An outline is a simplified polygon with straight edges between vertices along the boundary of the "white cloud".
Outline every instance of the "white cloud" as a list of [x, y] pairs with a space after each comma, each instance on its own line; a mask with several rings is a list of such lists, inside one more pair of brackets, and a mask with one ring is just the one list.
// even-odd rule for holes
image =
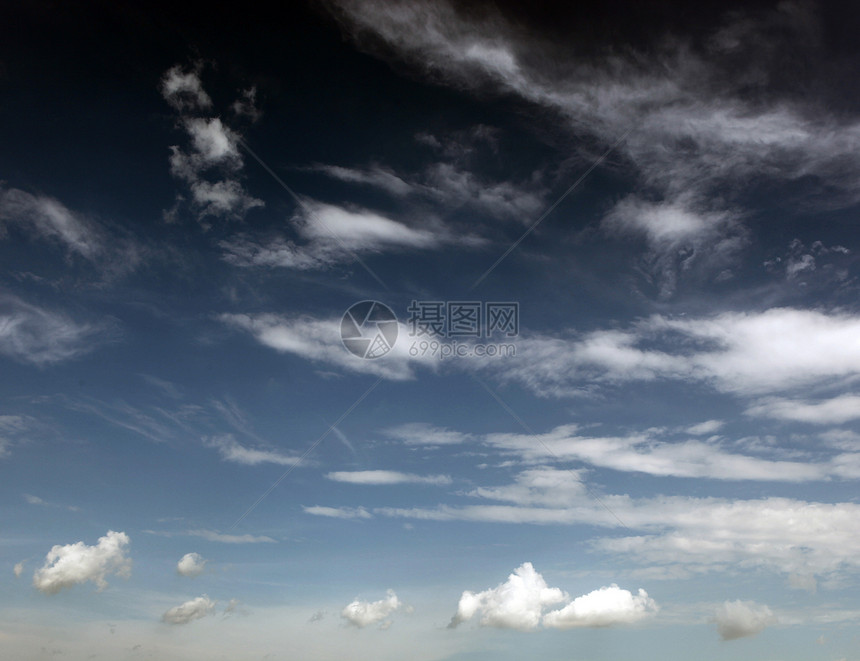
[[21, 576], [24, 570], [25, 563], [23, 561], [15, 564], [13, 570], [16, 577], [17, 578]]
[[345, 606], [341, 613], [342, 617], [352, 625], [361, 628], [381, 622], [380, 628], [388, 628], [391, 623], [387, 618], [393, 613], [404, 606], [393, 590], [389, 589], [384, 599], [373, 602], [361, 601], [357, 599]]
[[60, 244], [69, 251], [90, 260], [98, 258], [105, 248], [103, 232], [91, 221], [71, 211], [56, 199], [45, 196], [35, 196], [20, 190], [0, 187], [0, 221], [15, 224], [43, 238]]
[[186, 624], [194, 620], [199, 619], [211, 614], [215, 607], [215, 602], [204, 595], [203, 595], [170, 609], [162, 615], [162, 621], [169, 624], [178, 625]]
[[181, 111], [211, 108], [212, 103], [210, 98], [203, 88], [199, 75], [202, 66], [198, 64], [188, 71], [184, 71], [179, 65], [170, 68], [164, 75], [161, 82], [161, 92], [166, 101], [177, 110]]
[[481, 625], [525, 631], [536, 629], [540, 623], [543, 609], [566, 600], [568, 596], [558, 588], [550, 588], [544, 579], [529, 562], [525, 562], [510, 575], [505, 583], [478, 593], [464, 591], [459, 601], [456, 613], [448, 626], [453, 628], [479, 614]]
[[[436, 80], [448, 81], [455, 87], [480, 90], [493, 86], [561, 116], [575, 135], [589, 135], [606, 146], [631, 131], [616, 150], [641, 182], [667, 200], [659, 225], [645, 214], [631, 220], [654, 241], [686, 237], [729, 254], [737, 243], [739, 224], [725, 221], [732, 203], [757, 182], [799, 182], [818, 194], [814, 203], [826, 207], [853, 205], [860, 196], [860, 125], [854, 118], [840, 116], [808, 97], [788, 96], [778, 91], [783, 70], [774, 64], [796, 56], [798, 50], [816, 44], [815, 17], [806, 9], [784, 3], [769, 12], [752, 16], [732, 15], [708, 37], [697, 38], [695, 45], [674, 35], [655, 35], [655, 42], [637, 52], [629, 49], [598, 60], [582, 52], [576, 40], [555, 44], [544, 35], [532, 36], [518, 24], [491, 10], [465, 13], [444, 2], [330, 1], [356, 41], [378, 55], [378, 41], [388, 44], [387, 55], [408, 61]], [[659, 263], [660, 277], [673, 280], [691, 264], [689, 258], [685, 264]], [[684, 196], [709, 201], [709, 210], [671, 209]], [[698, 249], [696, 259], [711, 259], [714, 251]], [[595, 153], [582, 153], [583, 162], [593, 162]], [[660, 289], [668, 294], [674, 285], [663, 282]], [[740, 58], [748, 64], [740, 74], [737, 65]]]
[[578, 597], [561, 609], [549, 612], [543, 618], [543, 626], [562, 629], [578, 627], [603, 627], [622, 624], [631, 624], [653, 615], [657, 610], [657, 603], [641, 588], [635, 596], [629, 591], [612, 584]]
[[751, 500], [665, 496], [635, 499], [625, 495], [605, 494], [598, 500], [587, 493], [578, 497], [574, 494], [565, 504], [554, 503], [550, 506], [523, 505], [496, 505], [417, 507], [376, 507], [372, 513], [381, 516], [418, 520], [486, 522], [543, 525], [587, 525], [605, 528], [623, 528], [629, 535], [622, 537], [603, 537], [592, 540], [592, 549], [602, 554], [610, 553], [661, 571], [705, 572], [764, 568], [787, 575], [831, 576], [860, 567], [860, 539], [855, 532], [860, 526], [860, 506], [853, 503], [824, 503], [773, 497]]
[[709, 435], [718, 431], [724, 425], [723, 421], [717, 420], [709, 420], [688, 427], [685, 431], [690, 434], [695, 435]]
[[129, 577], [131, 570], [131, 561], [125, 554], [130, 540], [124, 532], [109, 531], [106, 535], [100, 538], [95, 546], [89, 546], [81, 542], [61, 546], [56, 544], [47, 555], [45, 565], [35, 572], [33, 579], [34, 587], [47, 594], [54, 594], [65, 588], [91, 581], [95, 583], [100, 590], [107, 586], [106, 576], [113, 574], [122, 577]]
[[78, 256], [88, 261], [106, 277], [122, 275], [134, 270], [147, 254], [147, 248], [131, 235], [120, 228], [100, 222], [92, 216], [71, 210], [55, 198], [45, 195], [34, 195], [15, 188], [7, 188], [0, 183], [0, 239], [4, 236], [7, 227], [15, 226], [32, 236], [61, 246], [69, 256]]
[[177, 563], [177, 571], [180, 575], [188, 577], [194, 577], [198, 576], [204, 571], [207, 560], [197, 553], [192, 552], [184, 555]]
[[700, 318], [655, 316], [634, 323], [626, 330], [597, 330], [576, 338], [518, 337], [516, 356], [504, 360], [504, 365], [484, 363], [481, 368], [496, 368], [502, 378], [519, 381], [540, 395], [562, 396], [575, 394], [588, 383], [617, 383], [663, 379], [690, 381], [710, 385], [720, 391], [745, 395], [767, 394], [860, 377], [860, 317], [846, 313], [788, 308], [774, 308], [759, 312], [738, 313], [728, 312]]
[[354, 372], [372, 374], [394, 380], [405, 380], [413, 378], [413, 366], [421, 365], [433, 368], [438, 367], [439, 361], [428, 355], [415, 357], [409, 355], [409, 341], [402, 341], [409, 331], [405, 325], [399, 325], [398, 337], [402, 340], [396, 342], [389, 353], [377, 359], [370, 360], [360, 358], [347, 351], [343, 344], [340, 333], [341, 319], [318, 319], [307, 317], [289, 318], [272, 314], [225, 314], [218, 317], [222, 322], [250, 333], [263, 345], [283, 353], [290, 353], [306, 359], [327, 363]]
[[732, 640], [744, 637], [756, 635], [777, 621], [770, 608], [765, 605], [738, 600], [734, 601], [727, 601], [718, 608], [715, 616], [718, 632], [723, 640]]
[[354, 519], [366, 519], [373, 517], [364, 507], [338, 507], [316, 506], [303, 506], [303, 511], [308, 514], [333, 518]]
[[696, 440], [662, 440], [658, 432], [648, 432], [619, 437], [597, 437], [581, 435], [576, 425], [563, 425], [543, 434], [490, 434], [484, 438], [485, 443], [508, 454], [516, 455], [528, 461], [559, 461], [578, 460], [597, 466], [627, 472], [641, 472], [649, 475], [734, 480], [760, 480], [798, 482], [823, 479], [838, 472], [831, 464], [803, 461], [774, 460], [725, 451], [719, 443]]
[[28, 504], [52, 508], [59, 508], [66, 509], [70, 511], [79, 511], [78, 506], [62, 505], [46, 501], [40, 497], [29, 494], [24, 494], [24, 497]]
[[841, 424], [853, 420], [860, 419], [860, 395], [852, 394], [846, 394], [816, 402], [797, 399], [773, 398], [761, 401], [745, 410], [748, 415], [815, 424]]
[[[342, 181], [373, 186], [399, 198], [412, 197], [440, 204], [449, 209], [467, 207], [495, 218], [512, 219], [524, 223], [534, 220], [543, 209], [543, 191], [534, 181], [520, 183], [487, 181], [453, 163], [441, 162], [429, 165], [417, 176], [404, 179], [389, 169], [376, 165], [366, 168], [350, 168], [328, 165], [315, 165], [312, 169]], [[474, 245], [482, 242], [475, 237], [469, 244]]]
[[470, 441], [473, 437], [469, 434], [436, 426], [426, 423], [409, 423], [385, 429], [382, 433], [391, 438], [397, 439], [406, 445], [435, 446], [459, 444]]
[[223, 460], [239, 464], [253, 466], [265, 463], [272, 463], [280, 465], [291, 466], [297, 463], [299, 457], [287, 455], [273, 450], [264, 450], [246, 447], [241, 444], [230, 434], [226, 434], [206, 439], [206, 444], [217, 449]]
[[302, 270], [323, 269], [338, 263], [350, 263], [360, 254], [387, 251], [422, 250], [449, 244], [470, 243], [470, 238], [456, 235], [441, 226], [414, 227], [367, 209], [343, 207], [305, 199], [291, 222], [302, 241], [297, 243], [280, 236], [263, 239], [254, 238], [241, 234], [219, 244], [225, 250], [224, 259], [233, 265], [245, 267], [282, 267]]
[[91, 350], [103, 329], [96, 325], [79, 323], [60, 313], [48, 310], [28, 303], [14, 296], [0, 292], [0, 354], [19, 361], [31, 363], [38, 366], [45, 366], [75, 358]]
[[241, 535], [226, 533], [222, 533], [206, 529], [190, 529], [185, 534], [216, 542], [236, 544], [257, 543], [274, 543], [276, 540], [268, 536], [245, 534]]
[[[263, 202], [247, 193], [239, 178], [244, 166], [244, 160], [238, 146], [240, 135], [222, 122], [219, 117], [202, 117], [190, 113], [210, 109], [211, 101], [203, 89], [199, 76], [199, 66], [194, 70], [184, 72], [176, 65], [165, 74], [161, 90], [165, 99], [179, 114], [179, 123], [190, 140], [186, 149], [176, 145], [172, 146], [169, 161], [172, 175], [187, 185], [191, 195], [192, 206], [199, 220], [207, 227], [208, 217], [235, 219], [243, 218], [251, 209], [264, 206]], [[182, 199], [179, 195], [176, 208], [167, 214], [168, 218], [174, 216]]]
[[514, 484], [496, 487], [480, 487], [472, 491], [469, 495], [490, 499], [510, 502], [520, 505], [532, 506], [563, 507], [568, 506], [580, 500], [587, 490], [581, 480], [581, 471], [555, 469], [548, 467], [539, 467], [520, 472], [515, 478]]
[[425, 476], [388, 470], [369, 470], [365, 471], [337, 471], [326, 474], [326, 478], [334, 481], [368, 485], [386, 485], [411, 483], [416, 484], [447, 485], [452, 483], [450, 476], [444, 475], [429, 475]]
[[28, 416], [10, 415], [0, 415], [0, 459], [9, 454], [9, 448], [13, 443], [22, 441], [27, 433], [35, 426], [37, 426], [36, 421]]

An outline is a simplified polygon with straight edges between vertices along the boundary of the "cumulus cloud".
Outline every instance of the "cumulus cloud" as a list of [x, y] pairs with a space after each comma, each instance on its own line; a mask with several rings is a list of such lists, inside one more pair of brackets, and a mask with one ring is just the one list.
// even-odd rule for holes
[[211, 614], [214, 610], [215, 606], [215, 602], [206, 595], [201, 596], [187, 601], [178, 606], [171, 608], [162, 615], [162, 621], [169, 624], [176, 625], [186, 624], [194, 620], [199, 619]]
[[[205, 116], [212, 104], [202, 85], [200, 78], [200, 65], [186, 71], [176, 65], [166, 72], [162, 80], [161, 91], [164, 98], [179, 114], [178, 124], [185, 132], [188, 142], [187, 146], [172, 145], [169, 161], [171, 174], [186, 185], [191, 197], [191, 205], [198, 218], [207, 227], [210, 218], [242, 219], [250, 209], [263, 206], [263, 202], [247, 193], [241, 181], [244, 160], [239, 150], [240, 135], [222, 122], [219, 117]], [[179, 195], [176, 207], [166, 215], [171, 220], [176, 214], [183, 198]]]
[[576, 598], [560, 609], [543, 613], [546, 608], [568, 601], [569, 596], [559, 588], [550, 588], [541, 574], [536, 571], [531, 563], [526, 562], [516, 569], [505, 582], [496, 587], [477, 593], [464, 591], [459, 601], [457, 610], [448, 627], [454, 628], [478, 615], [481, 625], [525, 631], [532, 631], [542, 624], [545, 628], [603, 627], [636, 622], [656, 612], [657, 604], [642, 590], [636, 595], [613, 584]]
[[749, 601], [725, 601], [716, 611], [715, 618], [718, 632], [723, 640], [732, 640], [758, 634], [768, 626], [776, 623], [777, 619], [768, 606]]
[[389, 589], [384, 599], [375, 602], [361, 601], [357, 599], [345, 606], [341, 613], [341, 617], [347, 620], [349, 624], [361, 628], [374, 624], [380, 623], [380, 628], [387, 629], [391, 624], [391, 620], [387, 619], [391, 614], [400, 609], [404, 608], [404, 604], [399, 599], [393, 590]]
[[14, 565], [13, 571], [16, 577], [17, 578], [21, 576], [24, 570], [25, 563], [22, 561], [23, 562], [19, 562]]
[[355, 484], [374, 485], [411, 484], [448, 485], [452, 482], [451, 477], [447, 475], [422, 475], [386, 470], [369, 470], [365, 471], [339, 471], [327, 473], [325, 477], [330, 480]]
[[207, 560], [197, 553], [192, 552], [184, 555], [177, 563], [177, 571], [180, 575], [188, 577], [194, 577], [198, 576], [204, 571]]
[[101, 591], [107, 586], [106, 577], [112, 574], [125, 578], [129, 577], [131, 570], [131, 560], [126, 555], [129, 539], [124, 532], [108, 531], [93, 547], [81, 542], [65, 545], [55, 545], [47, 555], [44, 566], [35, 572], [33, 579], [34, 587], [47, 594], [54, 594], [65, 588], [91, 581], [95, 583]]
[[510, 574], [507, 581], [495, 587], [476, 593], [467, 590], [462, 593], [458, 605], [457, 610], [448, 627], [453, 628], [479, 614], [481, 625], [525, 631], [536, 629], [540, 623], [543, 609], [566, 600], [568, 595], [558, 588], [550, 588], [544, 579], [534, 568], [531, 563], [525, 562]]
[[634, 595], [629, 591], [612, 584], [578, 597], [561, 609], [549, 612], [543, 617], [543, 626], [562, 629], [578, 627], [605, 627], [614, 625], [635, 623], [654, 614], [657, 610], [657, 604], [643, 589], [639, 589], [638, 594]]

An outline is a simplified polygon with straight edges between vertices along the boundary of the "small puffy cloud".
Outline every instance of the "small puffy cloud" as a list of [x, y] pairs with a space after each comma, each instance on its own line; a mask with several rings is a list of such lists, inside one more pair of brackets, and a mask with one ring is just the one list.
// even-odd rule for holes
[[96, 545], [90, 546], [81, 542], [65, 545], [55, 545], [47, 555], [45, 565], [34, 574], [33, 581], [34, 587], [47, 594], [54, 594], [65, 588], [90, 581], [94, 582], [100, 590], [107, 586], [106, 576], [113, 574], [124, 578], [130, 576], [131, 560], [125, 555], [129, 542], [129, 537], [123, 532], [109, 531], [105, 536], [101, 537]]
[[178, 64], [168, 70], [161, 79], [161, 92], [166, 101], [174, 108], [181, 111], [185, 110], [209, 108], [212, 104], [210, 98], [203, 88], [199, 75], [201, 68], [199, 64], [190, 70], [184, 70]]
[[768, 606], [749, 601], [735, 600], [737, 601], [727, 601], [718, 608], [715, 615], [715, 620], [719, 634], [723, 640], [732, 640], [758, 634], [770, 625], [776, 623], [776, 618]]
[[562, 629], [578, 627], [604, 627], [619, 624], [630, 624], [646, 618], [656, 612], [658, 604], [641, 588], [635, 596], [629, 591], [612, 584], [579, 597], [563, 608], [546, 614], [543, 619], [544, 626]]
[[341, 612], [341, 616], [351, 624], [359, 628], [363, 628], [373, 624], [380, 623], [380, 628], [388, 628], [392, 623], [387, 619], [391, 614], [404, 606], [393, 590], [389, 589], [384, 599], [373, 602], [355, 600], [346, 606]]
[[23, 561], [15, 564], [13, 570], [16, 577], [16, 578], [21, 576], [24, 570], [24, 563]]
[[326, 478], [335, 481], [355, 484], [374, 485], [387, 485], [411, 483], [417, 484], [446, 485], [452, 482], [450, 476], [444, 475], [429, 475], [425, 476], [388, 470], [369, 470], [367, 471], [339, 471], [327, 473]]
[[479, 614], [481, 625], [526, 631], [535, 629], [539, 625], [543, 609], [566, 600], [567, 596], [561, 589], [549, 587], [543, 577], [536, 571], [531, 563], [525, 562], [509, 576], [506, 582], [495, 587], [478, 593], [463, 591], [456, 612], [448, 627], [453, 628]]
[[202, 618], [212, 613], [215, 607], [215, 602], [208, 598], [206, 594], [188, 601], [165, 612], [162, 616], [162, 621], [169, 624], [177, 625], [186, 624], [194, 620]]
[[184, 555], [177, 563], [177, 571], [180, 575], [188, 577], [195, 577], [201, 574], [204, 570], [207, 560], [203, 558], [197, 553], [192, 552]]
[[[255, 198], [246, 191], [241, 180], [244, 160], [239, 150], [240, 135], [222, 122], [221, 118], [198, 116], [212, 105], [211, 100], [204, 90], [199, 77], [199, 66], [193, 71], [184, 71], [176, 65], [163, 76], [161, 88], [162, 96], [179, 114], [178, 124], [183, 128], [189, 143], [184, 147], [172, 145], [169, 161], [171, 174], [186, 185], [191, 196], [191, 204], [203, 226], [208, 228], [207, 217], [241, 219], [251, 209], [264, 206], [263, 201]], [[172, 220], [185, 197], [177, 195], [177, 205], [165, 215]]]

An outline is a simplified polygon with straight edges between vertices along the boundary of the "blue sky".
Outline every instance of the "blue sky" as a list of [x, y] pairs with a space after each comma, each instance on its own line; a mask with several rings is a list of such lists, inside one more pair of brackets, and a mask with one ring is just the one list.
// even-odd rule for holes
[[[46, 3], [10, 4], [1, 9], [6, 35], [0, 48], [0, 494], [0, 650], [14, 659], [386, 659], [469, 660], [724, 659], [845, 661], [858, 658], [860, 523], [860, 321], [856, 226], [860, 189], [860, 107], [855, 89], [857, 12], [818, 3], [705, 4], [692, 12], [675, 3], [542, 5], [322, 1], [275, 9], [190, 5], [131, 10], [96, 3], [73, 9]], [[385, 308], [397, 319], [374, 344], [378, 357], [359, 357], [343, 343], [343, 315], [362, 301], [379, 302], [358, 330], [371, 343]], [[424, 311], [436, 304], [451, 324], [457, 309], [479, 310], [480, 323], [431, 332]], [[491, 306], [516, 307], [517, 328], [487, 328]]]

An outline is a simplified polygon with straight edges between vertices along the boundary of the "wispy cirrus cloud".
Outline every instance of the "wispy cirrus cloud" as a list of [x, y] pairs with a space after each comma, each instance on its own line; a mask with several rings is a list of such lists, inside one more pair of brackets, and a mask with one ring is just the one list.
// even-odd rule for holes
[[0, 353], [12, 359], [42, 367], [76, 358], [87, 353], [105, 340], [107, 328], [100, 324], [78, 322], [60, 312], [37, 306], [10, 294], [0, 292]]
[[406, 484], [447, 485], [452, 483], [451, 477], [447, 475], [421, 475], [389, 470], [366, 470], [364, 471], [336, 471], [327, 473], [325, 477], [330, 480], [354, 484], [371, 485], [383, 485]]
[[216, 448], [224, 461], [253, 466], [265, 463], [271, 463], [279, 465], [292, 466], [298, 463], [299, 455], [282, 453], [275, 450], [254, 448], [245, 446], [240, 443], [230, 434], [226, 434], [209, 438], [204, 440], [205, 444], [211, 447]]
[[241, 534], [225, 533], [214, 530], [202, 528], [193, 528], [181, 531], [153, 530], [144, 530], [145, 533], [165, 537], [188, 536], [201, 538], [208, 541], [231, 544], [275, 543], [277, 541], [269, 536], [263, 535]]
[[650, 498], [632, 498], [626, 495], [603, 494], [598, 500], [590, 496], [571, 497], [565, 504], [552, 506], [528, 504], [439, 505], [435, 507], [378, 507], [373, 509], [374, 515], [408, 520], [490, 522], [503, 524], [560, 525], [582, 524], [624, 530], [629, 534], [622, 536], [594, 537], [590, 545], [595, 552], [627, 558], [642, 566], [666, 571], [668, 575], [765, 569], [791, 577], [835, 576], [857, 570], [860, 541], [853, 532], [860, 521], [860, 508], [854, 503], [824, 503], [774, 497], [749, 500], [679, 496], [661, 496]]
[[860, 419], [860, 395], [851, 393], [817, 401], [811, 401], [806, 399], [771, 398], [760, 401], [747, 409], [746, 414], [751, 416], [772, 418], [786, 421], [801, 422], [812, 424], [824, 425], [842, 424], [853, 420]]
[[343, 206], [304, 199], [291, 223], [296, 235], [296, 241], [281, 234], [263, 237], [240, 234], [220, 242], [225, 261], [239, 267], [280, 267], [301, 270], [325, 269], [337, 264], [353, 262], [360, 255], [384, 252], [398, 252], [434, 249], [444, 246], [474, 246], [480, 243], [479, 239], [469, 234], [459, 235], [430, 217], [423, 223], [410, 225], [368, 209]]
[[72, 210], [55, 198], [44, 194], [33, 194], [19, 189], [5, 187], [0, 181], [0, 238], [4, 237], [9, 228], [15, 228], [34, 238], [54, 244], [62, 248], [68, 259], [77, 258], [85, 260], [107, 278], [123, 275], [135, 270], [152, 252], [149, 247], [126, 231], [116, 226], [101, 222], [92, 215]]
[[670, 380], [697, 383], [724, 392], [745, 396], [778, 393], [860, 377], [860, 351], [853, 339], [860, 330], [860, 318], [850, 313], [791, 308], [774, 308], [758, 312], [726, 312], [704, 317], [675, 317], [656, 315], [633, 323], [626, 329], [599, 330], [572, 337], [527, 336], [517, 339], [517, 356], [507, 359], [498, 374], [504, 379], [518, 381], [538, 394], [552, 396], [575, 395], [587, 382], [609, 384], [642, 381]]
[[372, 514], [363, 507], [340, 507], [318, 506], [303, 506], [303, 511], [308, 514], [332, 518], [349, 519], [367, 519], [372, 518]]
[[[435, 80], [475, 91], [491, 87], [515, 96], [562, 119], [573, 135], [588, 135], [605, 146], [628, 134], [618, 149], [622, 161], [615, 164], [635, 176], [644, 194], [623, 200], [607, 214], [605, 227], [644, 237], [654, 258], [644, 259], [642, 266], [658, 279], [661, 296], [671, 296], [678, 276], [704, 261], [720, 268], [743, 243], [743, 197], [764, 181], [774, 185], [799, 184], [815, 209], [854, 205], [860, 198], [859, 120], [854, 116], [831, 112], [814, 98], [789, 94], [779, 84], [798, 50], [815, 59], [822, 53], [813, 8], [800, 3], [784, 3], [766, 13], [731, 15], [695, 44], [674, 34], [659, 35], [647, 49], [614, 51], [611, 57], [582, 53], [575, 40], [562, 43], [528, 33], [496, 9], [464, 13], [448, 2], [361, 2], [332, 0], [329, 4], [358, 45], [384, 57], [405, 60]], [[580, 154], [590, 162], [602, 149]]]

